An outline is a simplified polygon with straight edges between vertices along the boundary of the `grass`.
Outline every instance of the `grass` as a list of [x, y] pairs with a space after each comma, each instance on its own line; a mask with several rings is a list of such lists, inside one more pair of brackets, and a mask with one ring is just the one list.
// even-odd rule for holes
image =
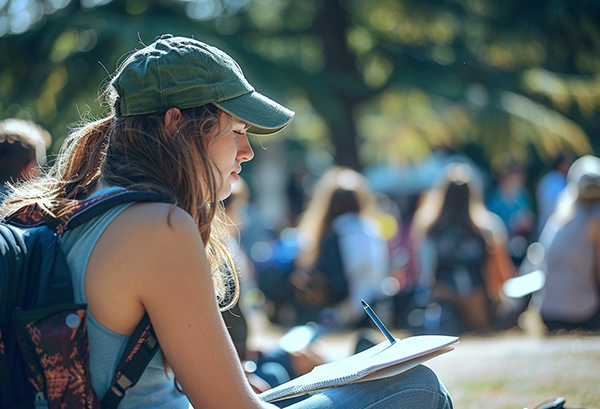
[[[426, 364], [439, 375], [452, 397], [456, 409], [479, 409], [483, 408], [504, 409], [533, 409], [542, 402], [561, 396], [566, 397], [566, 408], [600, 409], [600, 335], [593, 336], [581, 333], [570, 333], [549, 336], [545, 334], [535, 314], [530, 312], [523, 315], [522, 330], [514, 330], [483, 337], [464, 335], [454, 351], [433, 359]], [[350, 354], [356, 339], [355, 334], [342, 333], [325, 336], [314, 344], [314, 349], [329, 360], [339, 359]], [[264, 338], [256, 334], [255, 345], [263, 347], [274, 343], [279, 335], [276, 331], [270, 338]], [[393, 334], [402, 338], [407, 334]]]
[[457, 408], [465, 409], [476, 408], [515, 409], [533, 408], [545, 400], [563, 395], [567, 400], [566, 407], [571, 408], [600, 408], [600, 337], [581, 335], [567, 335], [547, 337], [529, 336], [522, 334], [503, 334], [488, 338], [463, 337], [455, 351], [430, 361], [428, 365], [437, 372], [449, 391]]
[[456, 408], [466, 409], [477, 408], [513, 409], [534, 408], [543, 402], [561, 396], [566, 397], [566, 408], [577, 408], [596, 409], [600, 407], [600, 336], [593, 336], [583, 333], [566, 333], [555, 335], [547, 334], [539, 316], [534, 310], [530, 309], [521, 316], [520, 324], [521, 330], [515, 330], [486, 337], [461, 337], [461, 342], [454, 351], [430, 362], [429, 366], [437, 372], [451, 394]]

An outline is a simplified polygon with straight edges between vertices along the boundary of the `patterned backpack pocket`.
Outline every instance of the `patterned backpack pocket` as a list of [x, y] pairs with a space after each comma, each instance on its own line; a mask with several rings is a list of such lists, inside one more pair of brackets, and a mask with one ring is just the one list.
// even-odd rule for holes
[[74, 407], [92, 409], [100, 409], [100, 403], [92, 388], [89, 367], [89, 347], [87, 333], [86, 304], [61, 304], [52, 307], [37, 310], [19, 311], [14, 314], [14, 319], [23, 358], [25, 361], [29, 380], [38, 394], [44, 394], [48, 402], [48, 409], [61, 409]]

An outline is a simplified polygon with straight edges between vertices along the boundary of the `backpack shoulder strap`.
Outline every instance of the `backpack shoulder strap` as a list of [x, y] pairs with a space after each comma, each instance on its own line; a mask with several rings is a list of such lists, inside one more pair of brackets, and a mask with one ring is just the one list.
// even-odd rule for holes
[[[23, 264], [25, 261], [44, 265], [46, 269], [52, 270], [52, 274], [47, 274], [50, 287], [45, 304], [72, 301], [72, 286], [70, 272], [60, 245], [60, 235], [69, 229], [75, 228], [118, 205], [133, 202], [174, 202], [170, 199], [158, 193], [118, 189], [88, 200], [73, 201], [59, 218], [51, 218], [35, 205], [24, 207], [5, 221], [6, 225], [0, 225], [0, 253], [5, 254], [10, 250], [19, 252], [10, 257], [1, 257], [0, 267], [11, 270], [40, 270], [38, 265]], [[115, 409], [123, 397], [125, 390], [137, 383], [145, 369], [159, 348], [158, 342], [147, 313], [134, 332], [122, 356], [114, 382], [102, 404], [102, 408]], [[49, 257], [34, 257], [32, 251], [40, 251]], [[0, 373], [7, 372], [2, 359], [0, 359]], [[2, 343], [2, 334], [0, 334], [0, 347], [6, 346]], [[0, 349], [0, 358], [6, 357], [2, 354]], [[45, 261], [52, 261], [51, 266]], [[29, 249], [29, 245], [35, 246]], [[0, 401], [0, 407], [4, 402]]]
[[[159, 345], [148, 315], [146, 313], [131, 336], [121, 357], [112, 385], [102, 399], [101, 404], [102, 409], [116, 409], [123, 398], [126, 391], [138, 382], [151, 360], [159, 349]], [[62, 232], [76, 227], [100, 215], [111, 208], [121, 204], [133, 202], [161, 202], [172, 203], [172, 200], [158, 193], [142, 191], [131, 191], [124, 189], [119, 189], [86, 201], [82, 202], [80, 207], [74, 210], [70, 217], [62, 219], [56, 230]]]
[[150, 321], [148, 314], [146, 313], [130, 338], [117, 367], [117, 372], [111, 386], [102, 399], [101, 404], [101, 409], [116, 409], [123, 398], [127, 390], [138, 382], [149, 363], [159, 349], [159, 344]]
[[161, 194], [153, 192], [146, 192], [134, 190], [119, 189], [94, 198], [82, 201], [80, 205], [69, 217], [61, 219], [61, 224], [64, 228], [59, 227], [58, 230], [63, 230], [72, 229], [100, 215], [111, 208], [125, 203], [136, 202], [152, 202], [173, 203], [173, 200]]
[[28, 205], [18, 210], [5, 219], [4, 222], [22, 228], [33, 227], [37, 227], [45, 224], [58, 234], [63, 234], [66, 230], [74, 228], [88, 221], [115, 206], [126, 203], [133, 202], [159, 202], [174, 203], [174, 200], [155, 192], [128, 190], [124, 188], [120, 188], [111, 191], [105, 194], [89, 199], [79, 201], [75, 200], [60, 209], [58, 217], [51, 217], [43, 210], [35, 204]]
[[154, 192], [119, 189], [97, 197], [79, 202], [78, 206], [74, 209], [69, 214], [57, 219], [58, 223], [53, 229], [58, 232], [61, 233], [69, 229], [72, 229], [88, 221], [114, 207], [121, 204], [133, 202], [163, 202], [172, 203], [173, 201], [165, 196]]

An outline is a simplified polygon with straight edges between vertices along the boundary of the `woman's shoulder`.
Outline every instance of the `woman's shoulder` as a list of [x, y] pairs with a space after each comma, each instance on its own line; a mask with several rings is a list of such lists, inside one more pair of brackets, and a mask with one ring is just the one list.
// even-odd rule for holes
[[127, 288], [139, 295], [150, 290], [157, 290], [169, 284], [169, 280], [185, 279], [203, 269], [210, 274], [203, 242], [198, 229], [192, 217], [182, 209], [169, 203], [136, 203], [126, 209], [107, 227], [94, 250], [92, 258], [101, 264], [91, 264], [104, 274], [104, 281], [108, 281], [116, 275], [122, 283], [122, 287]]
[[146, 242], [146, 248], [151, 248], [155, 246], [177, 247], [184, 241], [200, 239], [199, 231], [191, 215], [181, 208], [172, 204], [151, 202], [149, 203], [137, 203], [124, 210], [118, 217], [114, 227], [125, 241]]
[[191, 281], [198, 271], [205, 271], [207, 278], [210, 274], [200, 235], [191, 216], [182, 209], [166, 203], [134, 203], [121, 212], [104, 231], [94, 247], [87, 266], [85, 279], [86, 297], [90, 309], [98, 321], [111, 330], [124, 335], [130, 334], [148, 306], [151, 299], [171, 300], [181, 296], [181, 288], [170, 289], [175, 281], [186, 283]]
[[126, 218], [135, 220], [139, 222], [150, 223], [159, 223], [169, 221], [184, 223], [194, 223], [192, 217], [184, 210], [182, 208], [171, 203], [153, 202], [139, 202], [131, 206], [127, 211]]

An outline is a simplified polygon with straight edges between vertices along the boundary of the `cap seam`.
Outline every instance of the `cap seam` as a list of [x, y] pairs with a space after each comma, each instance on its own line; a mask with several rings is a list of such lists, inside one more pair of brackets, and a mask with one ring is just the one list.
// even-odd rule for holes
[[215, 84], [216, 92], [214, 96], [212, 97], [215, 98], [216, 96], [217, 101], [221, 99], [221, 90], [218, 84], [215, 82], [213, 72], [214, 74], [214, 70], [213, 70], [211, 65], [208, 61], [209, 57], [208, 56], [204, 54], [200, 54], [202, 61], [204, 65], [207, 69], [209, 78], [211, 82], [211, 83]]
[[156, 58], [155, 61], [157, 68], [159, 83], [159, 87], [160, 103], [162, 110], [165, 110], [165, 105], [163, 89], [163, 83], [162, 72], [161, 68], [159, 64], [159, 58]]

